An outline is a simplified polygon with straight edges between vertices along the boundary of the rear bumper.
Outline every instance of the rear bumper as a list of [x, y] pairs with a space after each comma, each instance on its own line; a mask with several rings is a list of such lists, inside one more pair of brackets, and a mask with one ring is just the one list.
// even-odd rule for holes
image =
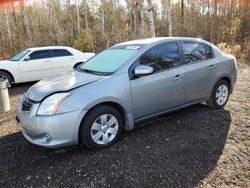
[[19, 107], [17, 114], [17, 119], [21, 125], [22, 131], [23, 136], [30, 142], [37, 145], [49, 148], [57, 148], [66, 146], [70, 145], [74, 145], [78, 144], [78, 133], [80, 124], [82, 119], [86, 112], [82, 110], [65, 113], [51, 116], [36, 116], [36, 112], [39, 105], [35, 103], [29, 113], [25, 112], [22, 112]]
[[233, 75], [232, 73], [231, 81], [230, 90], [230, 94], [232, 94], [233, 93], [234, 87], [237, 81], [237, 69], [235, 68]]

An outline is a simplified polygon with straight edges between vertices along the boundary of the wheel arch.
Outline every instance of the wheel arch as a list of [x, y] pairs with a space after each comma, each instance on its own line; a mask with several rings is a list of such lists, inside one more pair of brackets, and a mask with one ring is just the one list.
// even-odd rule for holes
[[4, 72], [10, 75], [12, 79], [12, 83], [16, 82], [15, 81], [15, 79], [13, 75], [10, 71], [4, 69], [0, 69], [0, 71]]
[[116, 102], [112, 101], [104, 101], [106, 102], [101, 102], [97, 104], [96, 104], [90, 108], [89, 109], [86, 113], [82, 119], [78, 129], [78, 142], [80, 139], [80, 134], [79, 136], [81, 125], [84, 120], [91, 111], [93, 109], [101, 105], [106, 105], [111, 106], [118, 110], [122, 116], [124, 124], [123, 126], [123, 130], [128, 130], [128, 131], [133, 129], [134, 127], [134, 123], [133, 119], [132, 114], [127, 113], [126, 109], [120, 104]]
[[215, 84], [220, 80], [223, 80], [227, 82], [229, 86], [229, 90], [231, 94], [232, 92], [232, 82], [230, 76], [226, 75], [221, 76], [218, 80], [217, 80]]
[[211, 86], [207, 100], [209, 100], [212, 94], [214, 88], [216, 84], [219, 80], [225, 80], [229, 85], [229, 93], [231, 94], [233, 89], [232, 82], [230, 75], [224, 74], [218, 77], [218, 78], [214, 80], [213, 84]]
[[231, 91], [231, 79], [229, 77], [225, 76], [226, 77], [223, 77], [219, 80], [224, 80], [229, 84], [229, 88]]

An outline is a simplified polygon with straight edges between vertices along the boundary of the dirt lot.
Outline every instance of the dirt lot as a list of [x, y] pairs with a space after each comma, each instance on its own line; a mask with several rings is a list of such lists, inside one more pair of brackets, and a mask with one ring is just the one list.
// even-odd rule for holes
[[235, 91], [225, 109], [217, 110], [212, 110], [203, 105], [198, 105], [140, 124], [133, 132], [124, 132], [119, 142], [110, 148], [98, 151], [91, 151], [82, 146], [76, 146], [55, 150], [41, 148], [28, 143], [21, 134], [19, 126], [15, 122], [15, 111], [22, 95], [32, 84], [25, 84], [17, 85], [10, 89], [12, 111], [0, 115], [0, 187], [69, 187], [185, 187], [250, 187], [250, 90], [250, 67], [243, 66], [239, 69], [238, 81]]

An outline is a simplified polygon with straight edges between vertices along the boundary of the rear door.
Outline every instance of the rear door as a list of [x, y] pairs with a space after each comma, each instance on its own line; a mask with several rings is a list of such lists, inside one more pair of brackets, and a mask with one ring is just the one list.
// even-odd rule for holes
[[70, 52], [66, 49], [53, 49], [52, 54], [52, 71], [53, 75], [56, 75], [62, 72], [63, 72], [67, 71], [72, 70], [73, 67], [76, 62], [76, 60], [72, 53]]
[[154, 47], [148, 51], [143, 55], [141, 57], [135, 65], [133, 65], [132, 71], [136, 66], [141, 65], [146, 65], [154, 68], [153, 74], [137, 78], [133, 77], [130, 82], [133, 102], [133, 108], [134, 118], [138, 119], [155, 114], [159, 113], [168, 109], [179, 106], [184, 104], [184, 69], [181, 65], [181, 59], [178, 44], [174, 42], [164, 44]]
[[22, 82], [33, 81], [40, 80], [45, 77], [51, 76], [52, 71], [51, 70], [51, 50], [39, 50], [31, 52], [28, 56], [30, 57], [28, 59], [26, 58], [20, 62], [19, 67], [20, 72], [21, 74], [21, 78]]
[[210, 86], [213, 75], [213, 71], [214, 72], [216, 68], [215, 63], [215, 59], [213, 58], [213, 54], [212, 49], [211, 47], [205, 44], [196, 42], [184, 41], [186, 42], [181, 42], [181, 45], [183, 53], [185, 66], [184, 65], [185, 73], [185, 103], [189, 103], [204, 99], [208, 97], [209, 96], [211, 87]]

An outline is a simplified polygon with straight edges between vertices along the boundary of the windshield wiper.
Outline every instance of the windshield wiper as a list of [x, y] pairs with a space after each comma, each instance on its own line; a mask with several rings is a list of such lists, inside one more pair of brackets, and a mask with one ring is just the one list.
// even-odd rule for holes
[[100, 72], [87, 69], [83, 69], [79, 67], [78, 68], [77, 70], [80, 70], [82, 72], [86, 72], [91, 74], [100, 75], [109, 75], [109, 73]]

